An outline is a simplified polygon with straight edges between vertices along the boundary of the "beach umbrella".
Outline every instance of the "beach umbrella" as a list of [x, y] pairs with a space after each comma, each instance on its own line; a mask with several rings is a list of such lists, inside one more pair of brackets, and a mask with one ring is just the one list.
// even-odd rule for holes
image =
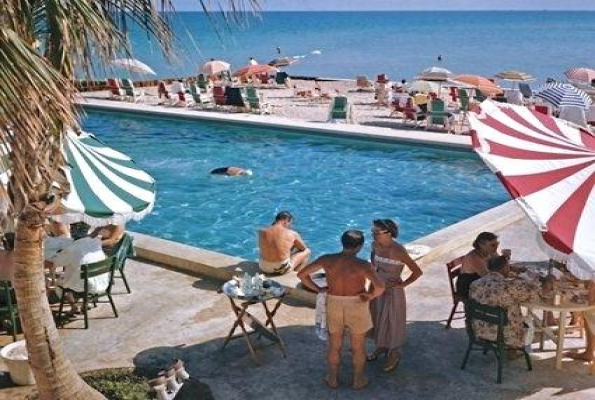
[[566, 263], [570, 271], [579, 279], [595, 280], [595, 157], [595, 137], [586, 131], [559, 119], [519, 106], [488, 101], [482, 103], [476, 112], [469, 115], [472, 137], [473, 148], [500, 180], [506, 189], [540, 230], [539, 241], [546, 253], [553, 259]]
[[590, 96], [584, 91], [568, 83], [551, 83], [543, 86], [537, 91], [536, 96], [547, 101], [556, 107], [571, 106], [579, 107], [588, 110], [592, 103]]
[[147, 74], [156, 75], [155, 71], [148, 66], [144, 63], [136, 59], [128, 58], [123, 58], [121, 59], [116, 59], [111, 61], [111, 64], [118, 67], [129, 70], [130, 72], [142, 74]]
[[121, 224], [129, 220], [139, 220], [152, 211], [154, 203], [156, 191], [154, 179], [140, 168], [136, 164], [130, 157], [107, 146], [93, 135], [83, 132], [79, 135], [69, 130], [62, 149], [68, 164], [64, 172], [70, 185], [70, 193], [62, 202], [60, 215], [53, 215], [52, 219], [66, 223], [71, 223], [83, 221], [91, 225]]
[[496, 95], [502, 93], [502, 89], [497, 86], [491, 81], [487, 78], [478, 75], [468, 74], [456, 75], [458, 76], [453, 77], [453, 80], [461, 83], [470, 87], [478, 89], [483, 93], [487, 95]]
[[254, 75], [267, 74], [273, 72], [278, 72], [278, 68], [265, 64], [261, 64], [257, 65], [248, 65], [240, 69], [233, 74], [233, 76], [241, 76]]
[[268, 63], [269, 66], [278, 67], [276, 68], [289, 66], [292, 64], [298, 61], [298, 58], [292, 57], [278, 57], [280, 58], [276, 58]]
[[439, 83], [432, 81], [420, 80], [416, 80], [404, 86], [408, 93], [409, 92], [433, 93], [440, 93], [441, 87]]
[[581, 84], [585, 84], [590, 85], [591, 81], [595, 79], [595, 70], [593, 69], [581, 67], [582, 68], [573, 68], [568, 70], [564, 72], [565, 76], [572, 82], [575, 82]]
[[418, 74], [419, 75], [414, 78], [419, 80], [436, 81], [445, 81], [449, 80], [452, 76], [452, 72], [445, 68], [433, 66], [425, 69]]
[[507, 71], [503, 71], [495, 75], [495, 77], [505, 81], [513, 82], [513, 89], [517, 82], [525, 82], [534, 81], [536, 78], [529, 74], [524, 72], [511, 70]]
[[218, 74], [224, 71], [230, 71], [230, 64], [224, 61], [220, 60], [210, 60], [202, 65], [200, 68], [200, 72], [209, 75], [213, 75]]

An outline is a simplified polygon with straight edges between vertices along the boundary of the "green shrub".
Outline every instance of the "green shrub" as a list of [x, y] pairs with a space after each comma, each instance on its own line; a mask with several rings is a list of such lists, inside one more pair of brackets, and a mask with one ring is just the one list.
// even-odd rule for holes
[[140, 375], [130, 368], [118, 368], [116, 369], [106, 369], [88, 372], [81, 375], [84, 380], [92, 387], [97, 390], [110, 400], [145, 400], [151, 398], [151, 390], [147, 382], [150, 378]]

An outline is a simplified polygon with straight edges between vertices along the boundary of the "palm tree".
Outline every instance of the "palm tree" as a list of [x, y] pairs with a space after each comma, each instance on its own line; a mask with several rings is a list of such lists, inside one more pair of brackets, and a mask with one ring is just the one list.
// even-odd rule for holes
[[[20, 317], [27, 344], [30, 362], [41, 399], [99, 399], [104, 397], [84, 383], [65, 355], [51, 312], [46, 294], [43, 261], [43, 227], [47, 215], [55, 211], [62, 197], [68, 193], [68, 186], [61, 171], [64, 164], [61, 148], [65, 129], [78, 127], [78, 115], [74, 100], [77, 93], [73, 82], [76, 71], [83, 71], [90, 78], [94, 59], [103, 65], [121, 53], [131, 54], [126, 33], [132, 27], [146, 31], [150, 38], [157, 41], [166, 55], [170, 53], [173, 33], [170, 27], [170, 11], [174, 11], [173, 1], [130, 0], [0, 0], [0, 150], [8, 157], [0, 157], [0, 166], [11, 171], [8, 193], [0, 193], [10, 197], [10, 210], [16, 217], [16, 238], [14, 283]], [[256, 10], [258, 6], [255, 0], [228, 0], [233, 19], [247, 4]], [[204, 0], [198, 0], [205, 10]], [[0, 184], [0, 192], [4, 192], [4, 187]]]

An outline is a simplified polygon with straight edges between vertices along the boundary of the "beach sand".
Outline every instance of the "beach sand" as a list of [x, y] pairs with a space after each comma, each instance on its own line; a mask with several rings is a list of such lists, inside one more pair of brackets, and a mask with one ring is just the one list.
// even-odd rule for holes
[[[328, 119], [331, 100], [330, 96], [337, 95], [347, 96], [352, 107], [352, 118], [356, 124], [398, 129], [410, 129], [425, 130], [425, 122], [421, 122], [419, 127], [415, 128], [410, 120], [407, 124], [403, 124], [399, 112], [398, 117], [391, 117], [392, 108], [388, 106], [377, 106], [373, 91], [357, 91], [355, 80], [317, 81], [323, 95], [319, 97], [311, 97], [295, 96], [296, 92], [306, 91], [311, 93], [315, 93], [315, 82], [311, 80], [297, 80], [291, 79], [291, 88], [280, 87], [270, 88], [257, 88], [264, 98], [264, 103], [270, 103], [273, 115], [299, 121], [320, 122], [326, 122]], [[145, 94], [142, 100], [144, 104], [157, 106], [160, 102], [157, 96], [157, 87], [152, 87], [142, 88]], [[85, 97], [105, 99], [109, 97], [108, 91], [84, 92]], [[454, 133], [463, 133], [468, 129], [464, 126], [463, 131], [458, 123], [454, 123]], [[448, 133], [443, 127], [433, 126], [430, 131]], [[213, 112], [227, 112], [222, 110], [213, 110]]]

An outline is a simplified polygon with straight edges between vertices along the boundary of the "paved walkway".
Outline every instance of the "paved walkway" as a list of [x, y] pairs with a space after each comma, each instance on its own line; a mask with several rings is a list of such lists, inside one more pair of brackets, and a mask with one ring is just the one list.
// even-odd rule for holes
[[[242, 399], [395, 399], [545, 399], [554, 396], [561, 399], [595, 399], [595, 377], [588, 375], [588, 366], [572, 361], [565, 362], [563, 371], [554, 370], [553, 352], [534, 354], [534, 371], [527, 372], [522, 361], [512, 361], [505, 368], [503, 385], [495, 384], [495, 364], [492, 355], [473, 354], [467, 371], [460, 371], [460, 363], [467, 343], [462, 320], [456, 320], [451, 330], [444, 330], [444, 321], [452, 305], [444, 266], [445, 262], [465, 252], [465, 248], [456, 250], [426, 267], [424, 276], [408, 290], [408, 339], [404, 351], [404, 358], [397, 372], [386, 374], [381, 372], [381, 363], [368, 365], [368, 373], [372, 380], [370, 387], [358, 393], [348, 388], [349, 379], [348, 350], [344, 351], [343, 387], [334, 392], [323, 385], [325, 343], [315, 337], [313, 331], [313, 310], [298, 304], [287, 304], [280, 309], [277, 319], [281, 334], [287, 345], [288, 357], [284, 359], [276, 347], [268, 347], [259, 353], [263, 365], [259, 367], [253, 365], [244, 342], [234, 340], [223, 353], [220, 346], [233, 321], [227, 298], [216, 293], [219, 284], [194, 276], [190, 276], [145, 263], [130, 260], [127, 271], [134, 293], [117, 295], [116, 303], [121, 315], [118, 319], [111, 318], [110, 306], [102, 306], [91, 311], [90, 329], [83, 331], [81, 322], [72, 322], [62, 332], [67, 353], [80, 371], [107, 367], [134, 366], [152, 369], [156, 372], [173, 357], [184, 358], [191, 374], [210, 386], [215, 398], [223, 400]], [[502, 246], [513, 248], [513, 260], [540, 262], [548, 258], [538, 250], [534, 240], [536, 231], [528, 221], [523, 220], [500, 231]], [[10, 396], [4, 391], [0, 391], [0, 398], [19, 398]], [[115, 290], [120, 293], [123, 288], [119, 283]]]

